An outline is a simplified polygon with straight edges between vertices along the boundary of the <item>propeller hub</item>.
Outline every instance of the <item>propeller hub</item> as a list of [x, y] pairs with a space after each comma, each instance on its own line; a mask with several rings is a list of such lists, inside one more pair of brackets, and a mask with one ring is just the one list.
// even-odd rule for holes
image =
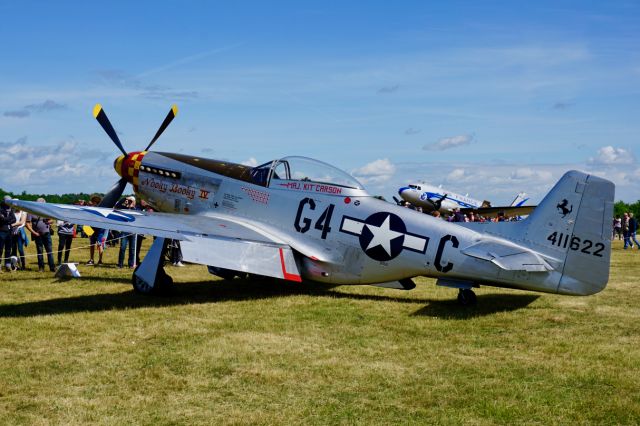
[[125, 158], [125, 155], [119, 155], [114, 162], [114, 168], [116, 172], [117, 172], [119, 176], [123, 177], [122, 171], [122, 165]]
[[134, 185], [134, 189], [137, 189], [138, 177], [143, 158], [147, 151], [143, 151], [141, 152], [131, 152], [126, 155], [120, 155], [114, 162], [114, 168], [117, 173], [128, 182]]

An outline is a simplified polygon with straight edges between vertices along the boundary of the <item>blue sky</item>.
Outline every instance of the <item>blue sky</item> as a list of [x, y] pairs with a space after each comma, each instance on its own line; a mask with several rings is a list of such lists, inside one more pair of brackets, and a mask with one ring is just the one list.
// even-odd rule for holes
[[104, 192], [118, 179], [111, 165], [118, 152], [90, 114], [95, 103], [101, 102], [128, 151], [143, 149], [174, 102], [179, 106], [180, 114], [153, 148], [159, 151], [174, 151], [253, 164], [288, 155], [304, 155], [324, 160], [356, 175], [371, 192], [389, 197], [408, 181], [425, 181], [497, 203], [510, 201], [517, 191], [526, 191], [538, 202], [567, 169], [580, 169], [615, 181], [617, 198], [632, 202], [640, 198], [640, 121], [640, 4], [633, 2], [438, 2], [235, 2], [231, 5], [208, 2], [110, 2], [100, 5], [84, 2], [1, 2], [0, 53], [0, 188], [18, 192]]

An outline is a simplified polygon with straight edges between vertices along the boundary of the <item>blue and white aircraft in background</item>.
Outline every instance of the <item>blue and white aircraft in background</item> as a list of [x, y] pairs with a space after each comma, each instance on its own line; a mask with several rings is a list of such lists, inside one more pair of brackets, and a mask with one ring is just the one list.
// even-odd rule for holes
[[523, 206], [529, 199], [524, 192], [518, 194], [509, 206], [499, 206], [495, 207], [488, 201], [482, 201], [472, 198], [467, 195], [458, 194], [444, 189], [440, 186], [435, 186], [424, 183], [416, 183], [400, 188], [398, 192], [401, 198], [411, 204], [422, 208], [423, 212], [430, 213], [438, 209], [441, 213], [449, 213], [458, 208], [462, 213], [471, 211], [489, 217], [493, 217], [501, 213], [512, 216], [521, 215], [529, 215], [536, 206]]

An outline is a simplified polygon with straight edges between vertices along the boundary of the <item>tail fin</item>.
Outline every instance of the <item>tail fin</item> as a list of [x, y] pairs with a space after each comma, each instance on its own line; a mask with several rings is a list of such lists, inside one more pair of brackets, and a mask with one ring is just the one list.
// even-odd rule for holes
[[595, 294], [605, 288], [608, 280], [611, 250], [611, 234], [610, 223], [613, 216], [614, 184], [608, 180], [576, 171], [570, 171], [565, 174], [527, 219], [522, 222], [525, 243], [541, 253], [559, 261], [558, 271], [562, 271], [557, 293], [579, 295]]
[[517, 194], [517, 195], [510, 205], [512, 207], [519, 207], [529, 200], [526, 193], [525, 192], [521, 192]]

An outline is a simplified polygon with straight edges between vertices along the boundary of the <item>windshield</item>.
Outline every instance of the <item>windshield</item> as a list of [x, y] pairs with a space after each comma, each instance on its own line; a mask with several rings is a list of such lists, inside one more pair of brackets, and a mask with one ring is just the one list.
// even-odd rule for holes
[[295, 180], [299, 181], [320, 183], [363, 190], [363, 186], [354, 178], [347, 173], [335, 167], [323, 162], [306, 157], [290, 156], [257, 167], [252, 170], [252, 175], [255, 183], [262, 184], [268, 184], [267, 180]]

